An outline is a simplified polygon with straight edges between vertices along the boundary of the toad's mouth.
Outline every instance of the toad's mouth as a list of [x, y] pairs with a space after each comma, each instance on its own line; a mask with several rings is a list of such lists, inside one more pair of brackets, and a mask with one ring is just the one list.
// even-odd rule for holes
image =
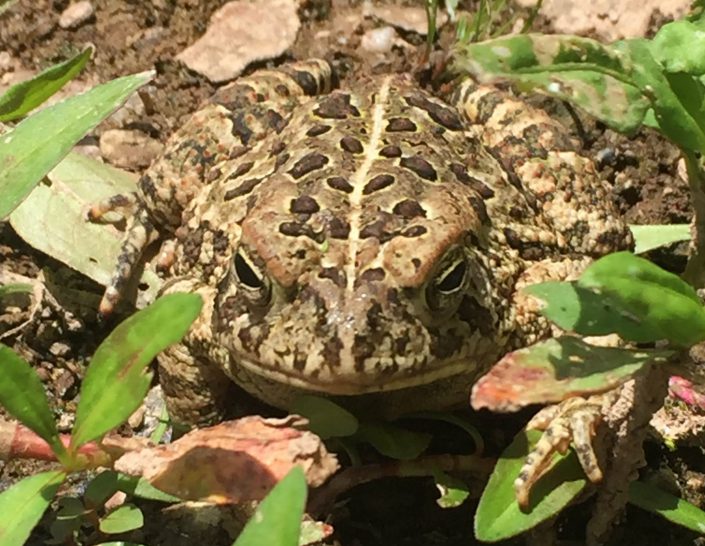
[[457, 361], [440, 361], [434, 366], [425, 366], [421, 369], [410, 368], [394, 373], [384, 373], [374, 374], [358, 372], [346, 373], [338, 369], [333, 370], [327, 369], [308, 374], [301, 373], [294, 369], [286, 369], [270, 367], [246, 357], [237, 357], [238, 364], [249, 372], [281, 384], [331, 395], [361, 395], [371, 393], [397, 390], [424, 385], [454, 376], [467, 374], [477, 367], [467, 357]]

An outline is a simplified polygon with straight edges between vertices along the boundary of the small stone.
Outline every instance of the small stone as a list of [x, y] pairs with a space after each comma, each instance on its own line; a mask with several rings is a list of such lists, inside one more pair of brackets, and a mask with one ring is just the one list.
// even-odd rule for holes
[[362, 37], [360, 47], [364, 50], [375, 53], [388, 53], [392, 48], [396, 34], [396, 32], [393, 27], [389, 26], [382, 27], [367, 31]]
[[69, 29], [76, 28], [90, 19], [94, 14], [94, 8], [90, 1], [86, 0], [81, 0], [81, 1], [70, 4], [62, 13], [59, 20], [59, 26], [64, 29]]
[[100, 138], [100, 148], [102, 156], [110, 163], [116, 166], [130, 170], [139, 170], [148, 166], [163, 151], [163, 146], [160, 142], [137, 130], [110, 129], [104, 132]]

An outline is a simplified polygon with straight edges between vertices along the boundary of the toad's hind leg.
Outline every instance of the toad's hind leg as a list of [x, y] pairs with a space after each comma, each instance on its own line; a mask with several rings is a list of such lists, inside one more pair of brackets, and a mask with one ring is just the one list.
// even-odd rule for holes
[[200, 189], [225, 175], [226, 168], [236, 166], [238, 158], [244, 156], [267, 134], [281, 131], [288, 121], [289, 114], [299, 103], [303, 96], [320, 94], [330, 91], [332, 76], [330, 65], [324, 60], [313, 59], [306, 61], [287, 64], [275, 69], [260, 70], [218, 90], [209, 103], [194, 114], [169, 138], [164, 152], [148, 169], [139, 180], [137, 194], [110, 198], [91, 208], [87, 218], [96, 221], [108, 212], [133, 205], [134, 216], [124, 237], [116, 268], [100, 305], [100, 312], [105, 315], [111, 313], [118, 301], [145, 247], [160, 236], [172, 236], [182, 222], [182, 213]]

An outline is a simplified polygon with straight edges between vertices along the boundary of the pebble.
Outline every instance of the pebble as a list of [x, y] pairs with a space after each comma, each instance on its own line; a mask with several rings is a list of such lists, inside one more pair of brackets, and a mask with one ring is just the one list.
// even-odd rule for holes
[[59, 26], [64, 29], [69, 29], [76, 28], [90, 19], [94, 13], [94, 8], [90, 1], [86, 0], [82, 0], [71, 4], [60, 14]]

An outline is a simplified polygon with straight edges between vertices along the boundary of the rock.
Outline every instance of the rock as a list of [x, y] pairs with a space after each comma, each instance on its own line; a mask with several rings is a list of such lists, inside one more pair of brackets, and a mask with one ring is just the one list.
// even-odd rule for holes
[[59, 26], [64, 29], [69, 29], [76, 28], [90, 19], [94, 14], [94, 8], [90, 1], [86, 0], [81, 0], [81, 1], [70, 4], [61, 14], [59, 21]]
[[109, 162], [115, 166], [131, 170], [138, 170], [149, 166], [153, 159], [162, 152], [163, 146], [160, 142], [137, 130], [112, 129], [104, 132], [100, 138], [100, 148], [102, 156]]
[[189, 68], [205, 76], [212, 82], [223, 82], [236, 78], [250, 62], [278, 57], [294, 43], [300, 24], [297, 12], [297, 2], [293, 0], [260, 0], [254, 1], [238, 0], [229, 2], [213, 14], [205, 34], [193, 44], [180, 53], [177, 58]]
[[[409, 7], [394, 5], [376, 5], [366, 4], [364, 8], [364, 15], [374, 17], [383, 21], [389, 25], [403, 30], [417, 33], [421, 35], [426, 35], [428, 30], [425, 9], [418, 7]], [[447, 22], [448, 17], [445, 11], [438, 9], [436, 26], [438, 30]]]
[[385, 53], [390, 51], [395, 42], [396, 32], [392, 26], [385, 26], [384, 27], [373, 29], [368, 31], [362, 36], [360, 46], [363, 49], [369, 52], [378, 53]]
[[[541, 6], [540, 13], [552, 21], [554, 32], [560, 33], [596, 36], [606, 42], [626, 38], [645, 37], [651, 21], [657, 11], [669, 18], [677, 19], [687, 13], [691, 0], [624, 0], [618, 3], [611, 0], [596, 0], [589, 2], [578, 0], [545, 0]], [[523, 7], [530, 7], [536, 5], [536, 0], [515, 0]]]

